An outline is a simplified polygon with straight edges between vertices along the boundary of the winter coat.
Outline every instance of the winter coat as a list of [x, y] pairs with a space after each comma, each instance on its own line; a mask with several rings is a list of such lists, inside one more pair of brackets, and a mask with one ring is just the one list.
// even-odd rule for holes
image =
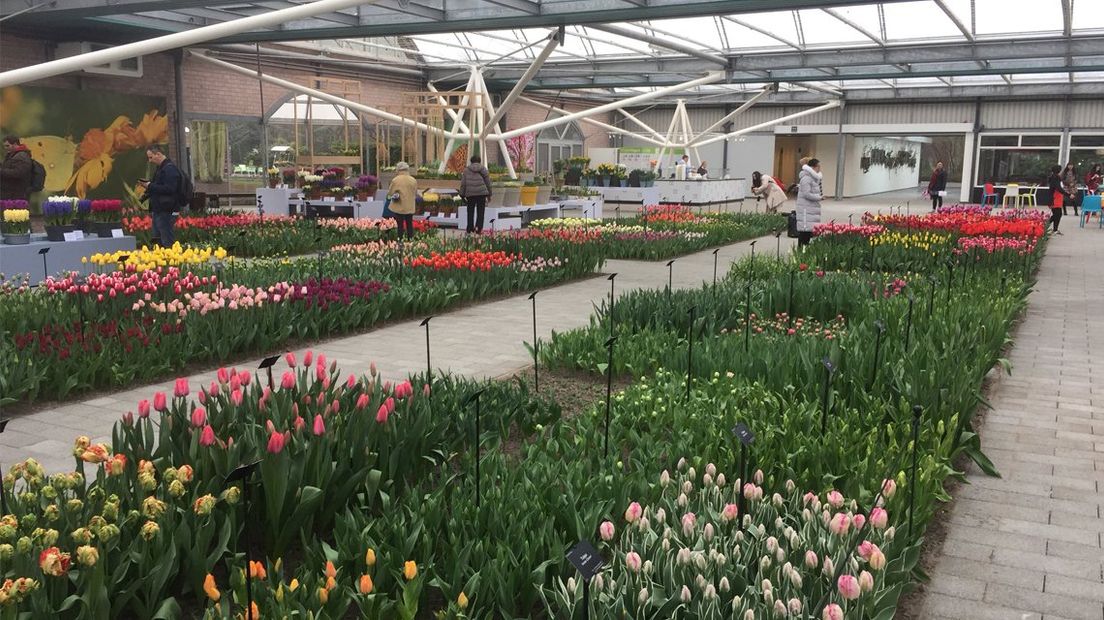
[[480, 163], [472, 163], [465, 167], [462, 173], [459, 194], [464, 198], [470, 197], [491, 196], [492, 192], [491, 187], [491, 181], [488, 169]]
[[1052, 208], [1060, 208], [1071, 202], [1072, 198], [1067, 192], [1063, 184], [1062, 178], [1057, 174], [1051, 174], [1048, 179], [1048, 187], [1052, 193]]
[[166, 157], [155, 171], [152, 178], [145, 191], [144, 199], [148, 199], [150, 212], [171, 212], [179, 210], [179, 203], [181, 196], [181, 174], [179, 168], [170, 160]]
[[787, 199], [785, 192], [778, 184], [775, 178], [769, 175], [764, 175], [760, 187], [752, 189], [754, 193], [765, 197], [766, 205], [766, 209], [770, 212], [776, 212], [778, 207], [785, 203]]
[[417, 180], [407, 172], [400, 172], [390, 181], [388, 192], [389, 197], [398, 194], [398, 199], [393, 198], [390, 203], [389, 208], [393, 213], [401, 215], [411, 215], [415, 213], [417, 189]]
[[938, 170], [933, 172], [929, 181], [928, 189], [929, 193], [934, 196], [938, 192], [946, 190], [947, 182], [947, 175], [945, 170]]
[[798, 193], [796, 206], [797, 218], [797, 231], [802, 232], [812, 232], [815, 225], [820, 224], [822, 192], [822, 174], [805, 164], [800, 173]]
[[1079, 180], [1076, 174], [1072, 170], [1064, 173], [1063, 172], [1062, 183], [1068, 198], [1071, 200], [1075, 198], [1077, 193]]
[[1085, 175], [1085, 184], [1088, 190], [1089, 191], [1095, 193], [1101, 184], [1102, 180], [1102, 174], [1091, 171]]
[[13, 200], [25, 200], [29, 198], [32, 173], [32, 159], [26, 146], [20, 144], [15, 151], [7, 154], [0, 166], [0, 199]]

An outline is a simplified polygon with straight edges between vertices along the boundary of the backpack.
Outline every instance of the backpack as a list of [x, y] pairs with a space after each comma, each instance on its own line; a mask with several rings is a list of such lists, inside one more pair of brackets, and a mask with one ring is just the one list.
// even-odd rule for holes
[[180, 177], [180, 186], [174, 211], [178, 211], [182, 208], [191, 206], [195, 191], [194, 184], [191, 177], [178, 168], [178, 173]]
[[32, 158], [31, 161], [31, 172], [29, 188], [29, 192], [38, 192], [43, 191], [45, 185], [47, 173], [44, 165]]

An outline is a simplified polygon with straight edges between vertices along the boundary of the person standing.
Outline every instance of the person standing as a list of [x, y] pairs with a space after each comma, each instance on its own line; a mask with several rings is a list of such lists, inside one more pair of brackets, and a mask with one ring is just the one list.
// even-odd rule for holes
[[1086, 175], [1085, 180], [1085, 184], [1087, 188], [1087, 193], [1094, 196], [1098, 191], [1098, 189], [1104, 179], [1102, 176], [1101, 165], [1096, 163]]
[[466, 233], [482, 233], [483, 229], [486, 204], [492, 193], [492, 186], [488, 168], [482, 164], [480, 156], [472, 156], [469, 165], [465, 167], [462, 173], [459, 191], [461, 197], [465, 200], [467, 207], [467, 220]]
[[1063, 171], [1061, 176], [1065, 197], [1063, 211], [1065, 210], [1065, 206], [1073, 206], [1075, 217], [1078, 213], [1079, 203], [1077, 199], [1079, 178], [1072, 163], [1067, 163]]
[[942, 192], [946, 191], [947, 177], [943, 162], [937, 162], [929, 181], [928, 190], [930, 196], [932, 200], [932, 210], [934, 211], [943, 206], [943, 197]]
[[413, 238], [413, 216], [415, 212], [417, 189], [417, 181], [409, 172], [410, 168], [408, 163], [400, 162], [395, 166], [396, 176], [391, 180], [388, 191], [391, 200], [389, 207], [397, 222], [398, 237], [402, 239], [405, 229], [405, 235], [407, 239]]
[[1055, 234], [1062, 235], [1059, 229], [1059, 224], [1063, 214], [1065, 202], [1070, 197], [1065, 188], [1063, 183], [1061, 166], [1054, 165], [1051, 170], [1051, 173], [1048, 179], [1048, 186], [1052, 193], [1051, 217], [1049, 221]]
[[174, 240], [174, 225], [176, 217], [175, 212], [179, 210], [182, 199], [182, 177], [179, 169], [164, 153], [158, 146], [152, 146], [146, 149], [147, 160], [156, 167], [151, 180], [145, 181], [140, 180], [139, 185], [146, 191], [141, 199], [148, 202], [154, 233], [158, 238], [160, 247], [172, 247]]
[[697, 169], [696, 173], [700, 176], [704, 178], [708, 176], [707, 161], [702, 161]]
[[810, 241], [814, 227], [820, 222], [821, 208], [821, 201], [823, 197], [821, 165], [818, 159], [813, 158], [809, 160], [807, 164], [802, 167], [799, 178], [796, 215], [799, 247], [807, 246]]
[[5, 155], [3, 161], [0, 165], [0, 199], [11, 200], [28, 200], [32, 182], [33, 166], [29, 148], [22, 144], [20, 138], [14, 135], [8, 135], [3, 140]]
[[771, 213], [776, 213], [778, 208], [788, 199], [784, 191], [773, 176], [769, 175], [763, 175], [758, 171], [754, 171], [752, 178], [752, 191], [756, 196], [765, 198], [766, 204], [766, 212]]

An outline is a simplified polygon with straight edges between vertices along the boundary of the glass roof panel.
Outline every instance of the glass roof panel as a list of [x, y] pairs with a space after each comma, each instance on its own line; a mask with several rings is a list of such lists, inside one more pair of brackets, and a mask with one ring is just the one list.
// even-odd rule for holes
[[1039, 73], [1037, 74], [1016, 74], [1009, 76], [1014, 82], [1026, 83], [1055, 82], [1067, 81], [1069, 77], [1069, 73]]
[[736, 16], [741, 20], [761, 29], [769, 31], [789, 41], [797, 43], [798, 38], [794, 19], [790, 11], [779, 11], [775, 12], [748, 14]]
[[[942, 38], [951, 37], [964, 40], [963, 34], [951, 20], [933, 1], [921, 1], [884, 4], [887, 35], [890, 40]], [[969, 24], [968, 18], [963, 24]]]
[[[881, 28], [877, 5], [857, 5], [859, 6], [842, 7], [832, 10], [836, 13], [846, 18], [871, 33], [880, 36]], [[860, 36], [858, 40], [866, 42], [868, 40], [865, 36]], [[805, 37], [808, 39], [808, 32]]]
[[1031, 34], [1050, 34], [1063, 31], [1063, 15], [1059, 0], [975, 0], [976, 4], [977, 31], [978, 35], [989, 35], [1014, 33]]
[[672, 36], [674, 40], [705, 50], [712, 51], [724, 49], [725, 46], [715, 23], [712, 17], [697, 17], [690, 18], [649, 21], [648, 25], [658, 30], [656, 34], [661, 37]]
[[[807, 45], [819, 45], [853, 43], [867, 43], [871, 40], [855, 29], [836, 18], [821, 10], [800, 10], [802, 31]], [[871, 33], [878, 35], [876, 30]]]
[[[728, 19], [722, 19], [729, 44], [732, 48], [761, 48], [786, 49], [796, 45], [796, 39], [787, 39], [788, 44]], [[778, 33], [773, 33], [784, 39], [786, 38]]]
[[1083, 0], [1082, 2], [1074, 2], [1073, 9], [1072, 28], [1074, 32], [1094, 30], [1104, 30], [1104, 8], [1097, 2], [1087, 1]]

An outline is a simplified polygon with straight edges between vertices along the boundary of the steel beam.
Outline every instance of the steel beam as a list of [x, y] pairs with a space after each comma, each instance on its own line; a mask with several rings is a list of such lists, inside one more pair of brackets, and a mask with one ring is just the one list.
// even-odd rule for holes
[[975, 40], [975, 36], [971, 30], [967, 28], [948, 6], [944, 0], [933, 0], [936, 4], [963, 34], [966, 39], [972, 42]]
[[832, 9], [821, 9], [826, 13], [870, 39], [882, 47], [886, 46], [885, 39], [874, 34], [852, 20]]
[[492, 126], [497, 126], [500, 120], [521, 94], [524, 89], [537, 73], [548, 58], [557, 47], [563, 35], [563, 30], [550, 37], [544, 48], [517, 82], [501, 103], [491, 118], [482, 129], [480, 140], [485, 141]]
[[590, 25], [589, 28], [632, 39], [635, 39], [684, 54], [722, 66], [727, 67], [729, 62], [721, 56], [701, 51], [687, 45], [663, 38], [657, 37], [633, 30], [619, 25], [603, 24], [599, 25]]
[[781, 117], [777, 119], [745, 128], [726, 134], [694, 142], [692, 146], [699, 147], [740, 136], [745, 134], [772, 127], [779, 124], [805, 116], [824, 111], [841, 107], [842, 103], [839, 101], [832, 101], [816, 107]]

